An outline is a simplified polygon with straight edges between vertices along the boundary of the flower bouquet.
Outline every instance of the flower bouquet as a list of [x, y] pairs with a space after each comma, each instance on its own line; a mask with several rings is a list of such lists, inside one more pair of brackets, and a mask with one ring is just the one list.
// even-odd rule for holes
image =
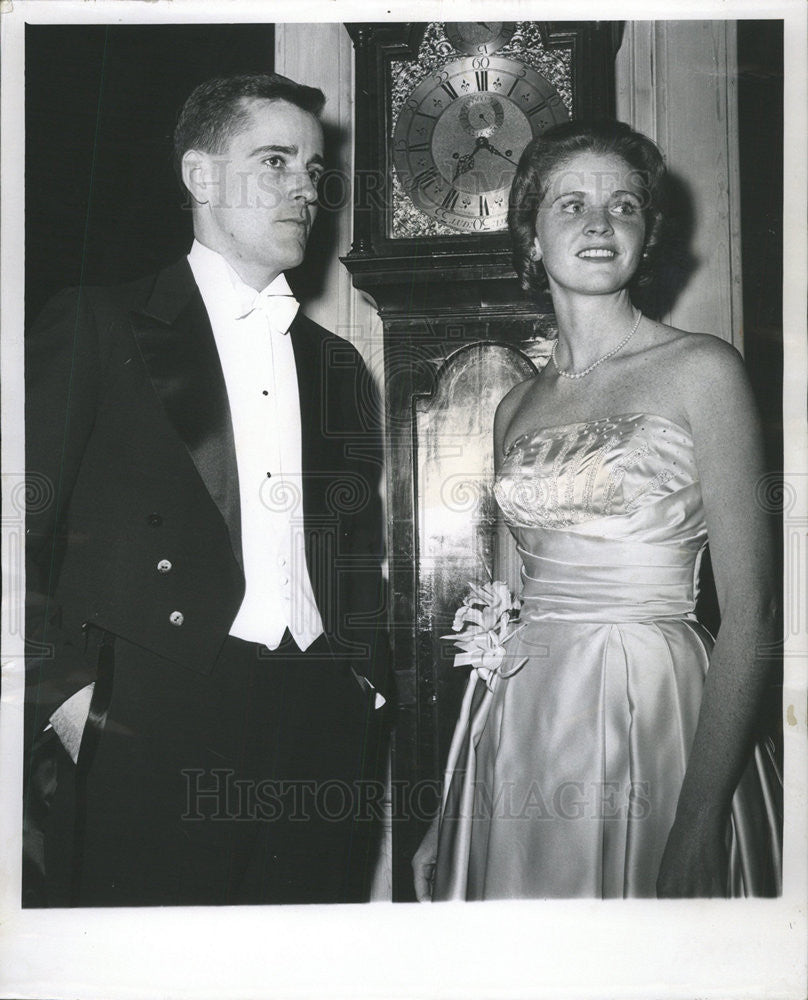
[[505, 643], [525, 626], [516, 624], [521, 606], [519, 599], [513, 596], [505, 583], [501, 581], [493, 581], [482, 585], [469, 584], [469, 592], [456, 612], [452, 627], [454, 633], [460, 635], [447, 635], [440, 638], [453, 639], [458, 652], [455, 656], [453, 666], [457, 667], [470, 665], [489, 688], [493, 692], [497, 677], [511, 677], [527, 663], [527, 657], [523, 658], [507, 673], [502, 668], [506, 656]]

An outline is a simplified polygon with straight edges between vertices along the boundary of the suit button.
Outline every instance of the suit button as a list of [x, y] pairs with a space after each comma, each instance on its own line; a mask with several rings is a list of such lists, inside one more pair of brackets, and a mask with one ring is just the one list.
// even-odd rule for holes
[[169, 620], [172, 625], [178, 627], [182, 626], [184, 622], [184, 615], [179, 611], [173, 611], [169, 616]]
[[163, 518], [157, 513], [152, 513], [147, 516], [146, 520], [148, 525], [152, 527], [160, 527], [163, 522]]
[[172, 567], [172, 563], [166, 559], [161, 559], [157, 564], [157, 569], [161, 574], [165, 574], [171, 571]]

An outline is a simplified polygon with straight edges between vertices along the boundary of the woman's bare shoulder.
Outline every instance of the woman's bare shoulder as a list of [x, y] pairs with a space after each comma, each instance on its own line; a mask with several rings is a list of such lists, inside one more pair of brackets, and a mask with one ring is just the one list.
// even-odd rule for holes
[[537, 376], [532, 375], [525, 380], [514, 385], [505, 395], [498, 404], [495, 416], [495, 423], [504, 427], [519, 407], [530, 389], [535, 383]]
[[533, 375], [527, 379], [513, 386], [502, 399], [496, 409], [494, 421], [494, 436], [500, 451], [504, 436], [514, 417], [530, 390], [534, 386], [537, 376]]
[[713, 413], [726, 414], [735, 404], [748, 402], [749, 384], [743, 360], [737, 349], [717, 335], [685, 331], [658, 323], [659, 366], [654, 366], [664, 373], [665, 392], [672, 394], [679, 402], [689, 419], [708, 416]]
[[684, 331], [671, 327], [664, 327], [664, 340], [660, 341], [671, 353], [677, 368], [685, 372], [692, 385], [700, 387], [720, 376], [733, 378], [744, 371], [743, 359], [735, 347], [717, 335]]
[[679, 360], [692, 364], [729, 365], [742, 361], [740, 354], [733, 346], [719, 336], [708, 333], [687, 331], [652, 320], [650, 339], [655, 346], [679, 356]]

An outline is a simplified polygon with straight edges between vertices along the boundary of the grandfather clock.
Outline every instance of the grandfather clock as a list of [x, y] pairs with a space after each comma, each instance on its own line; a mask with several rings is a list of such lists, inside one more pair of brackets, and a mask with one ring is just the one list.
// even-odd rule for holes
[[343, 260], [355, 284], [374, 299], [384, 327], [388, 520], [392, 642], [398, 701], [393, 748], [393, 898], [413, 900], [410, 859], [438, 805], [441, 776], [467, 673], [452, 667], [452, 645], [443, 639], [470, 582], [487, 580], [496, 562], [496, 511], [492, 490], [492, 424], [497, 403], [511, 386], [533, 374], [545, 358], [554, 327], [550, 301], [526, 302], [513, 272], [507, 226], [508, 195], [518, 160], [529, 140], [569, 117], [607, 116], [614, 114], [614, 59], [621, 37], [621, 22], [434, 22], [426, 24], [346, 24], [355, 47], [356, 125], [353, 247]]

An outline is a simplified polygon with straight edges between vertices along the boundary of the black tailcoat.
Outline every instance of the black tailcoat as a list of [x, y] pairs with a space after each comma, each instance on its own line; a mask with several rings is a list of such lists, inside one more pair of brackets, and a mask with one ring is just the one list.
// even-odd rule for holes
[[[26, 350], [26, 465], [29, 478], [27, 528], [28, 654], [27, 747], [36, 740], [56, 706], [97, 677], [99, 636], [112, 637], [117, 653], [136, 650], [146, 677], [156, 668], [187, 685], [212, 673], [244, 594], [238, 476], [227, 392], [209, 320], [186, 259], [151, 277], [122, 287], [68, 290], [51, 301], [32, 328]], [[371, 378], [354, 347], [299, 314], [290, 329], [298, 377], [302, 431], [303, 506], [307, 564], [336, 673], [363, 704], [367, 734], [378, 732], [370, 695], [357, 678], [366, 678], [382, 693], [387, 687], [381, 575], [381, 519], [377, 489], [381, 471], [380, 417]], [[373, 771], [378, 760], [378, 741], [367, 736], [363, 775]]]

